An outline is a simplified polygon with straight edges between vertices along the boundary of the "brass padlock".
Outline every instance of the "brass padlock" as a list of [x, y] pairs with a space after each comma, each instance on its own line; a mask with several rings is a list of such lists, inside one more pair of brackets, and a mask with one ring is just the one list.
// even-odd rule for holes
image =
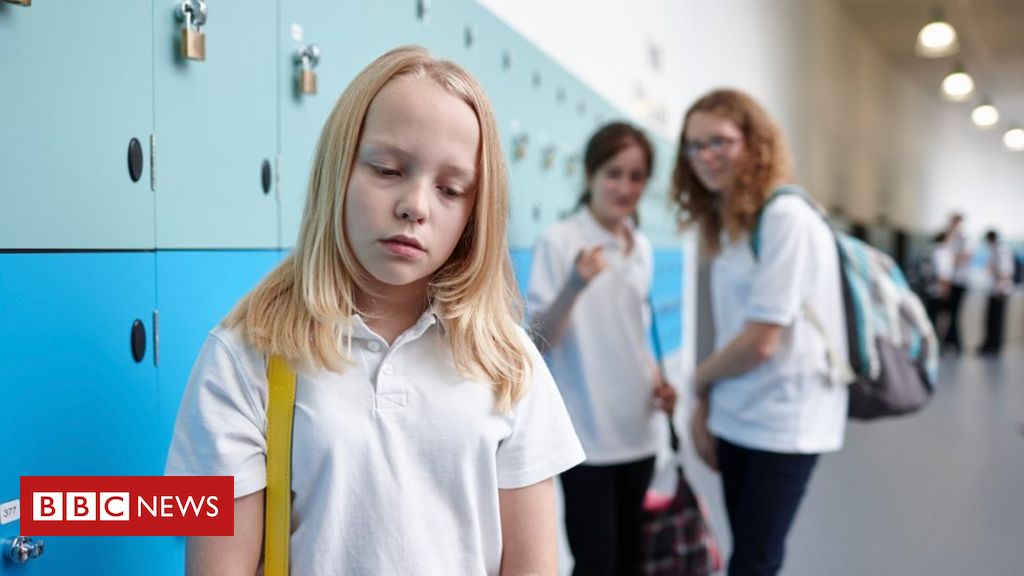
[[567, 158], [566, 163], [566, 175], [569, 177], [574, 177], [577, 172], [579, 164], [579, 156], [574, 154]]
[[542, 159], [542, 165], [544, 170], [548, 170], [554, 167], [557, 150], [554, 146], [548, 146], [543, 150]]
[[297, 77], [297, 90], [298, 94], [312, 95], [317, 93], [317, 76], [314, 70], [318, 65], [320, 57], [320, 51], [317, 45], [311, 44], [299, 49], [295, 54], [295, 61], [300, 65]]
[[185, 59], [201, 61], [205, 60], [205, 35], [203, 28], [207, 21], [208, 9], [205, 0], [183, 0], [176, 10], [176, 16], [178, 20], [184, 22], [184, 27], [181, 32], [180, 40], [181, 44], [180, 54]]
[[198, 30], [194, 30], [187, 25], [181, 32], [181, 56], [187, 59], [201, 61], [205, 61], [205, 33]]
[[299, 91], [304, 94], [316, 94], [317, 90], [317, 80], [316, 73], [311, 70], [302, 70], [299, 79]]
[[513, 156], [515, 160], [522, 160], [526, 155], [529, 138], [525, 133], [517, 135], [513, 139]]

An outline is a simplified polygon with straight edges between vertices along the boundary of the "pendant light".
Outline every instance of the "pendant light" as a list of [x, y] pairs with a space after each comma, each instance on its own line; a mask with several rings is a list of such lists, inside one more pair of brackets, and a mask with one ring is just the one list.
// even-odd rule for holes
[[1005, 132], [1003, 138], [1004, 145], [1011, 151], [1024, 151], [1024, 129], [1018, 127], [1014, 127]]
[[943, 93], [947, 99], [956, 102], [961, 102], [967, 100], [974, 91], [974, 81], [964, 68], [962, 64], [957, 64], [949, 75], [946, 76], [942, 82], [942, 89]]
[[986, 98], [981, 101], [973, 110], [971, 114], [972, 120], [976, 127], [983, 129], [987, 129], [996, 125], [999, 120], [999, 113], [997, 108]]
[[918, 56], [925, 58], [939, 58], [948, 56], [958, 53], [959, 47], [956, 30], [944, 19], [941, 9], [934, 10], [933, 18], [918, 33], [915, 51]]

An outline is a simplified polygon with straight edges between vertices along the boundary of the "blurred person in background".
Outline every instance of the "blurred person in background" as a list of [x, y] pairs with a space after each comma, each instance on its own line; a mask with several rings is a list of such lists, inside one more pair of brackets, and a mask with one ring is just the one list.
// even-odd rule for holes
[[963, 299], [968, 287], [969, 267], [971, 256], [966, 236], [963, 230], [963, 216], [960, 212], [952, 214], [945, 230], [947, 244], [953, 259], [953, 270], [947, 306], [948, 312], [948, 322], [945, 333], [941, 338], [941, 343], [944, 348], [951, 348], [958, 355], [962, 350], [962, 343], [959, 325], [959, 320]]
[[586, 184], [576, 212], [547, 229], [536, 245], [528, 289], [528, 308], [538, 347], [547, 353], [550, 367], [586, 453], [586, 462], [562, 473], [567, 539], [575, 560], [574, 575], [622, 575], [635, 573], [640, 562], [642, 503], [654, 471], [656, 448], [656, 407], [671, 415], [677, 393], [665, 380], [646, 343], [652, 314], [648, 299], [653, 277], [653, 250], [649, 239], [636, 228], [635, 213], [652, 171], [654, 156], [650, 141], [639, 129], [624, 123], [611, 123], [599, 129], [588, 142], [584, 157]]
[[985, 236], [985, 241], [988, 248], [988, 259], [986, 267], [992, 282], [987, 304], [985, 326], [985, 339], [977, 352], [981, 355], [998, 355], [1002, 348], [1004, 332], [1005, 306], [1008, 297], [1013, 289], [1014, 255], [1009, 247], [1000, 240], [998, 233], [994, 230], [989, 230]]
[[[831, 228], [809, 199], [790, 194], [772, 198], [782, 185], [793, 183], [789, 151], [775, 122], [753, 98], [736, 90], [715, 90], [692, 104], [685, 117], [673, 178], [673, 197], [679, 205], [682, 226], [698, 225], [705, 255], [711, 257], [711, 284], [716, 350], [697, 366], [694, 381], [697, 402], [691, 418], [691, 432], [698, 455], [711, 468], [720, 472], [733, 544], [728, 570], [729, 576], [777, 574], [783, 565], [785, 542], [819, 455], [842, 448], [849, 396], [826, 356], [830, 340], [841, 362], [848, 362], [838, 252]], [[750, 237], [757, 223], [760, 245], [758, 256], [753, 253]], [[823, 330], [816, 330], [812, 313]]]

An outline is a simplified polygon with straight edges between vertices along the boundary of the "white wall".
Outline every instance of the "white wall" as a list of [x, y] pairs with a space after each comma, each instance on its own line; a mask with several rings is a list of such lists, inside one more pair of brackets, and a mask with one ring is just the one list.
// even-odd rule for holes
[[[684, 109], [700, 94], [716, 86], [734, 86], [752, 93], [776, 116], [793, 145], [800, 178], [829, 206], [839, 207], [851, 218], [872, 222], [880, 219], [915, 230], [935, 230], [953, 210], [966, 211], [968, 233], [975, 237], [993, 225], [1010, 238], [1024, 238], [1024, 155], [1003, 149], [999, 133], [979, 132], [970, 124], [968, 107], [942, 102], [935, 89], [911, 81], [875, 48], [836, 2], [821, 0], [679, 0], [590, 1], [584, 0], [479, 0], [605, 97], [664, 139], [676, 140]], [[651, 45], [660, 48], [660, 72], [649, 65]]]

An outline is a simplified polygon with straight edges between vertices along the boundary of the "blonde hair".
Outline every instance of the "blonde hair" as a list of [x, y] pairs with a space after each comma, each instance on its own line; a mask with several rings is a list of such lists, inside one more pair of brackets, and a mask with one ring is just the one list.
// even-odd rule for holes
[[508, 183], [495, 117], [488, 100], [476, 80], [457, 64], [432, 57], [423, 47], [402, 47], [384, 54], [360, 72], [342, 94], [326, 122], [315, 153], [298, 241], [292, 253], [235, 306], [223, 323], [230, 327], [239, 326], [249, 343], [265, 354], [278, 354], [295, 365], [342, 371], [351, 363], [351, 315], [360, 313], [356, 305], [357, 292], [369, 293], [367, 279], [348, 242], [343, 229], [346, 189], [361, 137], [362, 126], [372, 101], [387, 83], [401, 75], [429, 79], [469, 105], [477, 116], [481, 135], [476, 202], [466, 227], [450, 258], [435, 272], [428, 289], [429, 300], [441, 318], [457, 366], [463, 373], [491, 383], [498, 411], [508, 411], [521, 397], [531, 376], [531, 362], [517, 328], [522, 318], [522, 306], [516, 287], [507, 243]]
[[[678, 148], [672, 183], [671, 196], [678, 206], [678, 224], [682, 227], [698, 224], [707, 254], [716, 254], [720, 249], [720, 238], [723, 227], [733, 231], [751, 231], [758, 211], [774, 188], [792, 178], [790, 154], [780, 129], [764, 109], [749, 95], [734, 89], [719, 89], [706, 94], [694, 103], [686, 113]], [[698, 112], [714, 114], [729, 120], [742, 132], [745, 153], [737, 168], [735, 187], [724, 206], [719, 191], [708, 190], [695, 174], [687, 152], [686, 132], [692, 115]]]

